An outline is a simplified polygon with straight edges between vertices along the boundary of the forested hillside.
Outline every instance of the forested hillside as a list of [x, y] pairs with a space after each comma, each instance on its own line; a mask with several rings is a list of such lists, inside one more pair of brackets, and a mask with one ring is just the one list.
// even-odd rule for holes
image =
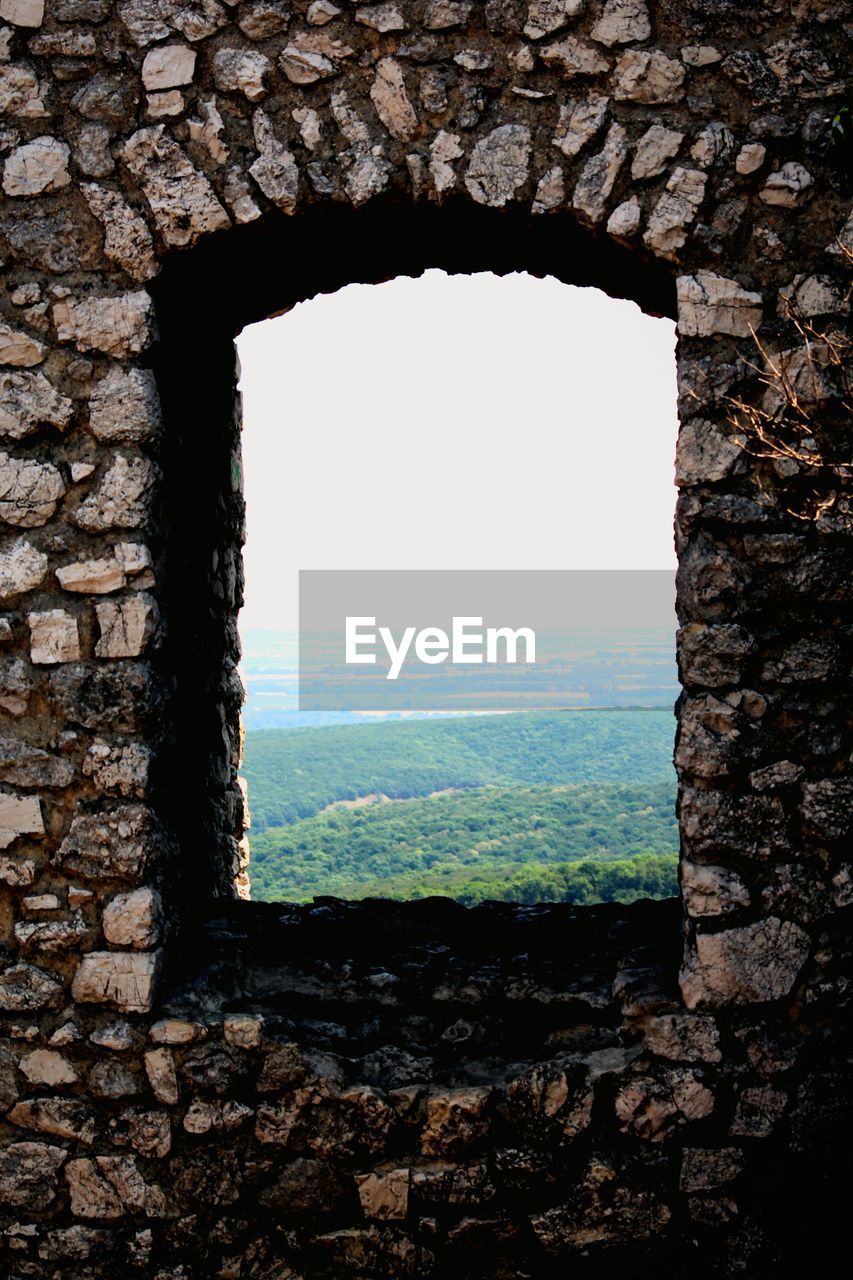
[[388, 722], [249, 733], [245, 766], [253, 819], [251, 871], [254, 897], [269, 900], [306, 900], [316, 896], [413, 898], [442, 893], [469, 904], [487, 898], [512, 901], [621, 901], [676, 893], [677, 834], [671, 712], [661, 709], [538, 712], [441, 720]]
[[505, 715], [421, 720], [250, 732], [247, 736], [243, 771], [248, 781], [253, 834], [315, 814], [331, 803], [379, 793], [395, 799], [426, 795], [436, 791], [492, 785], [606, 782], [657, 783], [671, 778], [674, 717], [668, 708], [513, 713]]

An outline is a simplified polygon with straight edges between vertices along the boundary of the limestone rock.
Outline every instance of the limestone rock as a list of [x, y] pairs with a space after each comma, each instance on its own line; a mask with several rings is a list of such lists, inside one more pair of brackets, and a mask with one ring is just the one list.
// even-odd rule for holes
[[48, 665], [66, 662], [74, 662], [80, 658], [80, 646], [77, 617], [60, 609], [32, 612], [27, 615], [27, 621], [30, 631], [30, 659], [35, 664]]
[[248, 171], [265, 195], [286, 212], [292, 212], [295, 207], [298, 192], [299, 172], [293, 155], [277, 138], [270, 120], [263, 111], [257, 110], [253, 116], [253, 132], [259, 155]]
[[665, 169], [669, 160], [677, 154], [684, 137], [684, 133], [657, 124], [651, 126], [642, 136], [638, 142], [632, 163], [631, 174], [636, 181], [659, 175]]
[[40, 119], [47, 115], [38, 79], [29, 67], [18, 65], [0, 65], [0, 112], [7, 116], [28, 119]]
[[531, 142], [528, 127], [516, 124], [501, 125], [478, 141], [472, 154], [465, 179], [465, 185], [476, 203], [502, 208], [527, 180]]
[[738, 1098], [734, 1119], [729, 1129], [730, 1135], [754, 1138], [764, 1138], [770, 1136], [785, 1110], [788, 1102], [787, 1094], [768, 1085], [753, 1087], [748, 1087], [742, 1090]]
[[714, 1110], [714, 1097], [710, 1090], [687, 1068], [669, 1068], [656, 1075], [636, 1077], [621, 1087], [616, 1097], [615, 1107], [617, 1118], [624, 1133], [655, 1143], [664, 1141], [672, 1136], [676, 1130], [691, 1122], [705, 1118]]
[[680, 867], [682, 893], [688, 914], [692, 917], [709, 917], [720, 916], [738, 908], [750, 905], [749, 891], [738, 874], [724, 867], [702, 865], [682, 860]]
[[748, 338], [760, 325], [762, 318], [762, 298], [760, 294], [745, 290], [735, 281], [707, 271], [699, 271], [695, 275], [682, 276], [677, 279], [678, 325], [681, 336], [709, 336], [716, 333]]
[[42, 584], [47, 574], [48, 562], [47, 556], [28, 540], [23, 538], [18, 538], [0, 545], [0, 603], [6, 605], [22, 594], [35, 589]]
[[111, 529], [137, 528], [145, 524], [148, 516], [152, 491], [159, 474], [155, 465], [147, 457], [118, 454], [96, 486], [72, 514], [73, 523], [90, 532], [100, 532]]
[[237, 1014], [226, 1017], [223, 1024], [223, 1032], [226, 1043], [235, 1047], [243, 1049], [252, 1049], [260, 1047], [262, 1037], [263, 1021], [261, 1017], [253, 1015], [241, 1015]]
[[462, 157], [464, 153], [460, 143], [460, 136], [440, 129], [430, 145], [430, 170], [437, 193], [442, 193], [456, 184], [456, 174], [452, 166], [452, 162]]
[[108, 594], [128, 586], [139, 587], [153, 584], [150, 553], [144, 545], [131, 543], [119, 543], [114, 546], [112, 556], [101, 559], [76, 562], [56, 569], [56, 577], [63, 589], [71, 592], [91, 594]]
[[658, 104], [678, 102], [684, 97], [685, 68], [682, 64], [658, 50], [631, 50], [621, 55], [614, 70], [613, 94], [616, 99], [648, 104]]
[[[0, 323], [0, 364], [22, 368], [29, 368], [42, 362], [47, 349], [43, 343], [18, 330], [13, 329], [5, 323]], [[0, 375], [0, 385], [2, 398], [0, 402], [0, 430], [5, 430], [3, 420], [6, 410], [7, 390], [9, 375]]]
[[630, 239], [639, 231], [642, 217], [641, 207], [636, 197], [632, 197], [616, 207], [608, 219], [606, 226], [607, 233], [617, 239]]
[[2, 185], [7, 195], [14, 197], [29, 197], [60, 190], [71, 182], [68, 166], [70, 150], [67, 144], [49, 136], [40, 136], [10, 152], [4, 166]]
[[602, 150], [588, 160], [582, 169], [572, 199], [572, 207], [590, 222], [595, 224], [602, 219], [621, 168], [628, 154], [627, 135], [622, 126], [614, 121], [609, 130]]
[[159, 952], [140, 953], [116, 952], [91, 952], [84, 956], [72, 982], [72, 997], [81, 1003], [112, 1003], [124, 1012], [147, 1013], [151, 1010], [159, 961]]
[[375, 80], [369, 92], [378, 116], [390, 134], [398, 140], [407, 141], [418, 131], [418, 119], [407, 93], [401, 65], [392, 58], [383, 58], [377, 63]]
[[584, 0], [530, 0], [527, 9], [527, 15], [523, 33], [528, 39], [539, 40], [566, 25], [574, 18], [580, 15], [584, 7]]
[[813, 182], [812, 174], [800, 162], [787, 162], [768, 176], [764, 186], [759, 194], [762, 201], [769, 205], [787, 208], [796, 208], [808, 199]]
[[704, 419], [692, 419], [680, 429], [676, 449], [676, 484], [683, 487], [719, 481], [729, 474], [736, 461], [742, 456], [742, 450], [714, 424]]
[[808, 957], [811, 945], [808, 935], [795, 923], [772, 916], [754, 924], [713, 934], [704, 933], [697, 936], [694, 949], [688, 952], [681, 975], [681, 989], [687, 1007], [692, 1009], [702, 1004], [712, 1005], [773, 1001], [789, 995]]
[[108, 904], [103, 912], [102, 925], [104, 935], [108, 942], [116, 946], [127, 946], [142, 950], [153, 948], [158, 943], [162, 916], [162, 906], [159, 893], [147, 886], [129, 892], [116, 895]]
[[77, 814], [55, 857], [55, 864], [67, 871], [92, 880], [135, 879], [143, 873], [150, 855], [155, 853], [158, 842], [158, 832], [152, 814], [145, 806], [130, 803], [103, 814]]
[[95, 1063], [88, 1075], [87, 1082], [88, 1092], [93, 1096], [99, 1098], [119, 1099], [137, 1095], [143, 1091], [144, 1087], [142, 1075], [137, 1068], [124, 1061], [109, 1058]]
[[565, 202], [565, 183], [563, 170], [559, 165], [549, 169], [538, 182], [531, 211], [536, 214], [547, 212], [551, 209], [559, 208]]
[[678, 166], [673, 171], [660, 198], [651, 213], [647, 230], [644, 235], [644, 242], [656, 255], [672, 260], [677, 257], [677, 252], [686, 243], [688, 226], [694, 222], [704, 198], [706, 182], [706, 175], [699, 170], [685, 168]]
[[560, 107], [557, 129], [551, 142], [568, 158], [573, 158], [596, 135], [604, 124], [610, 100], [608, 97], [596, 94], [590, 94], [580, 99], [574, 99]]
[[144, 219], [134, 211], [121, 194], [113, 190], [94, 183], [83, 183], [81, 189], [91, 211], [105, 229], [104, 251], [107, 257], [118, 264], [134, 280], [143, 281], [154, 275], [157, 270], [152, 238]]
[[44, 826], [39, 798], [35, 796], [20, 796], [7, 793], [0, 793], [0, 848], [5, 848], [23, 834], [44, 835]]
[[60, 472], [52, 464], [41, 462], [33, 458], [19, 459], [0, 451], [0, 521], [22, 528], [31, 528], [43, 525], [52, 517], [58, 503], [66, 490]]
[[358, 1194], [365, 1217], [380, 1220], [402, 1219], [407, 1217], [410, 1174], [407, 1167], [386, 1172], [363, 1175], [357, 1178]]
[[91, 778], [95, 787], [104, 794], [116, 794], [126, 798], [143, 798], [147, 791], [151, 754], [148, 748], [141, 744], [131, 743], [125, 746], [113, 746], [103, 741], [95, 741], [89, 749], [83, 763], [83, 774]]
[[10, 661], [0, 661], [0, 708], [14, 716], [21, 716], [26, 712], [32, 687], [32, 681], [22, 660], [17, 658]]
[[0, 882], [12, 888], [25, 888], [32, 884], [35, 877], [35, 863], [30, 859], [21, 859], [5, 856], [0, 856]]
[[426, 1100], [424, 1127], [421, 1136], [421, 1149], [423, 1154], [433, 1156], [448, 1156], [460, 1154], [488, 1131], [488, 1105], [491, 1091], [486, 1086], [433, 1091]]
[[0, 975], [0, 1010], [11, 1012], [34, 1011], [56, 1003], [63, 990], [62, 984], [54, 975], [28, 963], [21, 963], [3, 971]]
[[155, 600], [146, 593], [141, 592], [120, 599], [96, 603], [95, 608], [100, 635], [95, 648], [95, 657], [104, 658], [137, 657], [147, 649], [156, 632], [159, 616]]
[[41, 27], [44, 18], [45, 0], [0, 0], [0, 19], [10, 22], [16, 26], [33, 29]]
[[58, 1173], [67, 1158], [68, 1153], [61, 1147], [39, 1142], [26, 1141], [14, 1143], [0, 1149], [0, 1196], [7, 1207], [29, 1211], [41, 1212], [53, 1205], [56, 1196]]
[[73, 1159], [68, 1162], [65, 1171], [71, 1197], [71, 1211], [75, 1216], [86, 1219], [114, 1219], [122, 1217], [127, 1213], [142, 1212], [151, 1217], [162, 1217], [166, 1210], [165, 1198], [160, 1190], [147, 1184], [140, 1173], [133, 1158], [126, 1156], [99, 1156], [94, 1159]]
[[222, 48], [214, 54], [213, 67], [214, 83], [221, 92], [240, 92], [251, 102], [257, 102], [267, 94], [265, 79], [272, 71], [272, 65], [268, 58], [259, 51], [234, 48]]
[[144, 1059], [146, 1072], [151, 1087], [158, 1101], [169, 1106], [177, 1105], [179, 1098], [178, 1085], [173, 1056], [168, 1048], [160, 1048], [146, 1052]]
[[651, 25], [645, 0], [607, 0], [601, 15], [591, 30], [591, 39], [610, 47], [616, 45], [647, 40], [651, 33]]
[[161, 426], [161, 415], [155, 379], [150, 370], [138, 368], [125, 368], [115, 363], [91, 392], [89, 427], [99, 441], [122, 443], [143, 443], [152, 439], [159, 433]]
[[156, 91], [192, 84], [196, 59], [196, 52], [187, 45], [161, 45], [147, 53], [142, 65], [142, 79], [144, 87], [149, 91]]
[[150, 1030], [150, 1037], [155, 1043], [162, 1044], [179, 1045], [192, 1043], [197, 1040], [204, 1039], [207, 1033], [206, 1028], [201, 1024], [178, 1018], [166, 1018], [154, 1023]]
[[405, 30], [408, 25], [399, 8], [394, 3], [384, 3], [358, 8], [355, 13], [355, 21], [380, 33]]
[[61, 1054], [54, 1050], [46, 1049], [37, 1049], [26, 1055], [20, 1060], [19, 1068], [30, 1084], [54, 1087], [75, 1084], [79, 1078], [73, 1065]]
[[140, 129], [133, 133], [121, 149], [121, 158], [131, 174], [136, 178], [151, 209], [156, 225], [167, 245], [184, 246], [192, 243], [204, 234], [228, 227], [231, 221], [204, 174], [196, 170], [177, 142], [165, 134], [163, 124]]
[[679, 1013], [649, 1017], [643, 1026], [646, 1050], [668, 1060], [716, 1063], [722, 1060], [718, 1030], [712, 1018], [706, 1015]]
[[760, 143], [748, 143], [741, 146], [735, 161], [735, 170], [742, 175], [748, 175], [754, 172], [763, 165], [766, 155], [766, 147]]
[[[14, 933], [22, 953], [38, 952], [43, 956], [67, 954], [84, 945], [88, 938], [89, 930], [80, 913], [76, 912], [69, 920], [57, 920], [19, 921], [15, 924]], [[44, 911], [43, 900], [50, 895], [41, 895], [34, 900], [40, 904], [35, 908]], [[58, 900], [55, 906], [52, 910], [59, 906]]]
[[341, 14], [341, 9], [328, 0], [313, 0], [307, 9], [306, 18], [310, 25], [319, 26], [325, 25]]
[[96, 1135], [95, 1117], [91, 1108], [80, 1102], [69, 1099], [54, 1097], [28, 1098], [16, 1104], [8, 1116], [10, 1122], [21, 1128], [46, 1133], [56, 1137], [91, 1145]]
[[113, 297], [88, 297], [77, 300], [67, 299], [54, 304], [53, 316], [59, 342], [74, 342], [80, 351], [96, 351], [120, 357], [139, 353], [147, 347], [154, 337], [153, 307], [149, 296], [144, 290]]
[[[0, 372], [0, 435], [13, 440], [23, 440], [43, 425], [50, 425], [62, 431], [69, 425], [73, 411], [73, 402], [58, 392], [43, 374], [24, 372]], [[23, 356], [27, 344], [32, 342], [33, 352], [44, 351], [43, 346], [2, 326], [0, 330], [0, 347], [3, 341], [3, 329], [9, 335], [10, 341], [18, 344], [15, 349], [21, 354], [22, 359], [7, 359], [7, 363], [27, 364]]]
[[575, 37], [569, 36], [560, 41], [540, 48], [538, 52], [542, 61], [547, 67], [555, 69], [564, 79], [586, 76], [594, 76], [609, 70], [609, 62], [598, 50]]
[[15, 786], [30, 787], [65, 787], [73, 780], [76, 770], [72, 761], [10, 736], [0, 736], [0, 779]]

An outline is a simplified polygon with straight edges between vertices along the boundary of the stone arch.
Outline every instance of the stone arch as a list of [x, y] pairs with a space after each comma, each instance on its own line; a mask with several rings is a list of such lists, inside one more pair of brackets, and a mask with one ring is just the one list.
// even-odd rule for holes
[[[10, 1197], [10, 1261], [43, 1275], [71, 1256], [97, 1277], [120, 1261], [168, 1275], [216, 1275], [236, 1256], [259, 1275], [545, 1273], [591, 1241], [672, 1268], [710, 1228], [717, 1255], [772, 1270], [791, 1233], [779, 1174], [818, 1161], [814, 1135], [839, 1130], [845, 1086], [838, 1045], [849, 873], [849, 513], [827, 472], [754, 456], [732, 429], [729, 395], [753, 396], [754, 335], [801, 369], [797, 317], [834, 335], [846, 316], [844, 179], [827, 122], [841, 93], [841, 14], [828, 4], [737, 8], [623, 0], [433, 0], [373, 5], [65, 0], [1, 0], [0, 102], [5, 113], [0, 228], [6, 260], [0, 342], [2, 714], [0, 892], [3, 1123], [0, 1174]], [[232, 333], [242, 324], [338, 283], [446, 264], [458, 270], [527, 268], [601, 286], [679, 319], [679, 457], [680, 767], [684, 957], [674, 907], [519, 911], [321, 906], [285, 918], [229, 900], [239, 859], [234, 615], [240, 591]], [[303, 1012], [306, 998], [363, 1016], [337, 1054]], [[493, 1068], [453, 1050], [465, 1024]], [[814, 421], [835, 424], [832, 396], [820, 384]], [[268, 1238], [273, 1212], [293, 1222], [285, 1239]], [[799, 510], [804, 487], [832, 501]], [[540, 1013], [570, 1007], [569, 1026]]]

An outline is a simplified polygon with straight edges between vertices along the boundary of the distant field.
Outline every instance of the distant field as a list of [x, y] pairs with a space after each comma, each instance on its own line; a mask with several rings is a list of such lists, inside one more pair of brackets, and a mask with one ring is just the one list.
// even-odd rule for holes
[[668, 709], [538, 712], [447, 720], [422, 720], [249, 732], [245, 765], [253, 821], [251, 871], [254, 897], [267, 900], [309, 900], [314, 896], [414, 898], [440, 893], [470, 904], [487, 898], [514, 901], [622, 901], [676, 893], [675, 775], [672, 765], [673, 716]]

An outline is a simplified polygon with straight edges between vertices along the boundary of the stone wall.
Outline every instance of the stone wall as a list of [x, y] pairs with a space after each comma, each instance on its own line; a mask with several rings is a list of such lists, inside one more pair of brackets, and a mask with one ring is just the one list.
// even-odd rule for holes
[[[829, 1166], [849, 1150], [851, 712], [849, 434], [835, 368], [848, 312], [849, 174], [833, 116], [842, 102], [847, 5], [809, 0], [670, 4], [670, 0], [402, 0], [374, 5], [296, 0], [0, 0], [0, 251], [3, 279], [0, 331], [0, 1013], [2, 1248], [9, 1277], [263, 1278], [545, 1276], [563, 1272], [775, 1276], [793, 1260], [813, 1259], [844, 1217]], [[244, 324], [353, 279], [376, 280], [426, 267], [534, 271], [600, 287], [679, 320], [679, 705], [677, 709], [683, 903], [597, 910], [319, 904], [298, 910], [237, 901], [246, 885], [235, 614], [240, 602], [242, 508], [233, 334]], [[786, 385], [762, 385], [755, 334]]]

